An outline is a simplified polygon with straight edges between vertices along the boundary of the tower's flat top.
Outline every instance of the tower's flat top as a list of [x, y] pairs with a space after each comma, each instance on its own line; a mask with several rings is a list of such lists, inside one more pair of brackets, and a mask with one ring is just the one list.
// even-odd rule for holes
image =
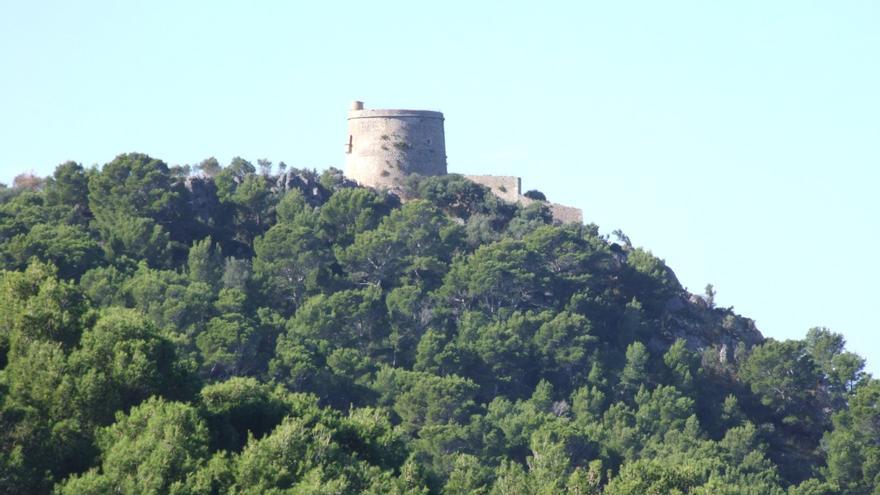
[[370, 118], [393, 117], [413, 117], [430, 118], [443, 119], [442, 112], [426, 110], [396, 109], [365, 109], [361, 110], [350, 110], [348, 114], [348, 119]]

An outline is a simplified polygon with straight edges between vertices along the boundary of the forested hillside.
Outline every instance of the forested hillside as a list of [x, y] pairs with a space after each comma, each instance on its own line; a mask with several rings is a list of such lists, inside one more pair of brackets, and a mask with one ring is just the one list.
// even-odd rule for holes
[[593, 225], [556, 226], [540, 202], [524, 208], [502, 202], [485, 189], [457, 175], [412, 179], [398, 195], [355, 187], [333, 168], [321, 174], [235, 159], [224, 168], [209, 158], [195, 172], [139, 154], [125, 154], [96, 170], [65, 162], [48, 178], [22, 176], [0, 191], [0, 493], [101, 494], [105, 493], [488, 494], [744, 494], [767, 495], [880, 494], [880, 382], [863, 373], [863, 359], [845, 350], [842, 336], [824, 328], [806, 329], [803, 341], [765, 340], [750, 321], [714, 304], [711, 288], [699, 296], [686, 293], [664, 262], [621, 236], [613, 243]]

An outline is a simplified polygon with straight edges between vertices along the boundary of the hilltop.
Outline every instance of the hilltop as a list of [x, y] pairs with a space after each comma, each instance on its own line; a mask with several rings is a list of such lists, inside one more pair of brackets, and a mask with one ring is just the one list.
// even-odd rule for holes
[[664, 261], [620, 235], [616, 241], [600, 235], [597, 225], [555, 222], [545, 195], [534, 191], [525, 202], [507, 202], [484, 186], [456, 174], [403, 176], [393, 192], [359, 186], [337, 171], [289, 170], [237, 158], [224, 168], [209, 158], [195, 170], [134, 153], [121, 155], [97, 170], [65, 162], [48, 178], [21, 176], [15, 187], [0, 189], [0, 422], [0, 492], [122, 493], [506, 493], [637, 494], [648, 493], [871, 494], [880, 482], [880, 382], [863, 373], [864, 360], [845, 349], [843, 337], [825, 328], [808, 329], [803, 340], [779, 341], [763, 337], [750, 319], [715, 305], [711, 288], [703, 295], [688, 294]]

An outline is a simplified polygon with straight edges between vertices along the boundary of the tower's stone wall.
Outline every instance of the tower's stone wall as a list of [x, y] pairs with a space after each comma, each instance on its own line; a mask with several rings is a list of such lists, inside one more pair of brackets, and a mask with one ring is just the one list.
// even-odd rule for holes
[[520, 177], [510, 176], [480, 175], [465, 175], [464, 177], [472, 181], [487, 187], [497, 196], [502, 199], [509, 202], [518, 202], [521, 195], [521, 181]]
[[[556, 203], [548, 202], [544, 202], [549, 209], [554, 221], [563, 224], [575, 223], [582, 224], [583, 222], [583, 213], [581, 209]], [[521, 195], [519, 201], [520, 204], [527, 205], [536, 202], [541, 202]]]
[[[407, 176], [413, 174], [426, 176], [445, 175], [447, 171], [443, 114], [435, 111], [391, 109], [365, 109], [362, 102], [354, 101], [348, 115], [348, 140], [345, 145], [346, 155], [345, 176], [365, 186], [383, 189], [399, 189]], [[520, 178], [513, 176], [465, 175], [472, 181], [487, 187], [502, 200], [526, 205], [536, 201], [522, 195]], [[583, 223], [583, 215], [580, 209], [554, 203], [546, 203], [558, 223]]]
[[357, 101], [348, 115], [348, 141], [346, 145], [346, 176], [362, 184], [373, 187], [392, 189], [400, 185], [406, 175], [415, 174], [429, 176], [446, 174], [447, 170], [443, 121], [443, 114], [435, 111], [387, 109], [364, 109]]
[[577, 224], [584, 224], [583, 212], [581, 209], [556, 203], [550, 203], [549, 206], [554, 220], [563, 224], [568, 224], [572, 223]]
[[[521, 177], [512, 176], [477, 175], [465, 175], [466, 178], [481, 185], [488, 187], [494, 194], [503, 200], [524, 205], [528, 205], [538, 201], [522, 195]], [[550, 210], [555, 221], [565, 224], [568, 223], [583, 223], [583, 213], [580, 209], [556, 203], [544, 202]]]

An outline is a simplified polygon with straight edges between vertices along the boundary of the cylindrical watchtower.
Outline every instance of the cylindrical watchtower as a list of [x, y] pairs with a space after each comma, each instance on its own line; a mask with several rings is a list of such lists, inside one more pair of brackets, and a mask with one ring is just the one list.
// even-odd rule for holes
[[405, 176], [410, 174], [431, 175], [444, 175], [447, 171], [443, 117], [443, 113], [434, 111], [390, 109], [363, 109], [363, 102], [355, 101], [348, 114], [348, 137], [346, 147], [346, 176], [364, 185], [380, 188], [393, 188], [400, 185]]

